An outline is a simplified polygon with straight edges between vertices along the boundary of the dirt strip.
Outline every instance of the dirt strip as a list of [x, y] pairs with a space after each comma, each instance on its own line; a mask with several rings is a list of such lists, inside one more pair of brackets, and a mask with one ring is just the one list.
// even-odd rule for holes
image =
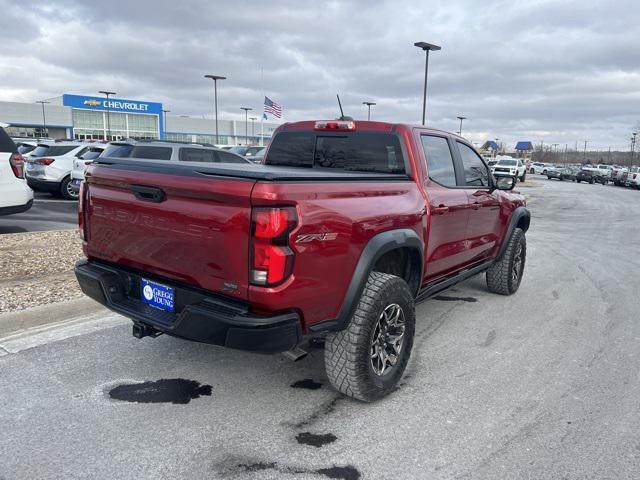
[[32, 307], [54, 303], [82, 297], [82, 293], [73, 274], [73, 268], [76, 261], [83, 257], [78, 230], [70, 230], [8, 234], [0, 235], [0, 313], [19, 311]]

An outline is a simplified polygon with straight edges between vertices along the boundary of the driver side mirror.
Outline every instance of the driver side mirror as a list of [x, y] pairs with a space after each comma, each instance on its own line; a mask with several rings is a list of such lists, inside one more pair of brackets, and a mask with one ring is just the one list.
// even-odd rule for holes
[[495, 187], [499, 190], [507, 190], [505, 191], [513, 190], [516, 184], [516, 178], [514, 177], [500, 176], [495, 178]]

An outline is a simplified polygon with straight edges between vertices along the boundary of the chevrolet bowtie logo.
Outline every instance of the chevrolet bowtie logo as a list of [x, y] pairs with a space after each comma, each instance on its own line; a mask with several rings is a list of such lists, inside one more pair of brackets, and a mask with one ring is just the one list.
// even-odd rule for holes
[[97, 100], [92, 99], [90, 100], [86, 100], [84, 101], [84, 105], [93, 106], [99, 106], [103, 103], [102, 102]]

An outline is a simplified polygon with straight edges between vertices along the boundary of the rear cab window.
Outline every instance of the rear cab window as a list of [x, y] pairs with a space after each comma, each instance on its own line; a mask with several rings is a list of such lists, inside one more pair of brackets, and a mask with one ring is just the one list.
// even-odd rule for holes
[[336, 133], [323, 132], [280, 132], [273, 140], [264, 161], [265, 165], [329, 169], [338, 169], [349, 171], [401, 174], [407, 173], [404, 157], [398, 135], [390, 133], [366, 132]]

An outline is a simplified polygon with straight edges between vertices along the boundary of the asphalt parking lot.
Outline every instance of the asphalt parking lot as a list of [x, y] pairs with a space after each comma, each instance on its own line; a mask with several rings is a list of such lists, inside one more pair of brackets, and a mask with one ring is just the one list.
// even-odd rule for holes
[[629, 216], [629, 205], [640, 205], [640, 193], [626, 188], [542, 180], [543, 187], [527, 189], [532, 217], [525, 274], [519, 293], [509, 298], [487, 293], [483, 277], [477, 277], [418, 306], [418, 336], [406, 375], [397, 392], [374, 404], [362, 404], [334, 393], [324, 375], [321, 349], [295, 364], [281, 356], [260, 356], [166, 337], [138, 340], [131, 336], [130, 323], [113, 314], [39, 333], [0, 341], [0, 479], [93, 478], [383, 479], [516, 478], [524, 479], [595, 478], [637, 479], [640, 468], [640, 331], [638, 319], [640, 274], [637, 246], [640, 225]]
[[65, 200], [48, 193], [39, 192], [35, 192], [34, 197], [34, 203], [31, 209], [26, 212], [20, 214], [4, 216], [0, 216], [0, 234], [9, 233], [19, 233], [35, 231], [58, 230], [73, 228], [77, 227], [77, 209], [78, 201], [73, 201]]

